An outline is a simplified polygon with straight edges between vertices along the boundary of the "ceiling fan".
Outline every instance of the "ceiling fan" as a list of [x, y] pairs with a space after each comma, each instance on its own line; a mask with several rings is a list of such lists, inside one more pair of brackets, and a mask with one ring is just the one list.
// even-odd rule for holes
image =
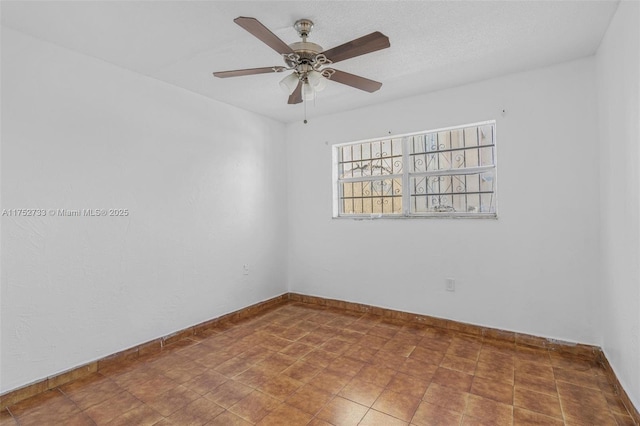
[[266, 44], [282, 56], [285, 66], [276, 66], [216, 72], [212, 75], [223, 78], [276, 72], [293, 71], [280, 82], [280, 86], [290, 94], [288, 104], [297, 104], [305, 100], [310, 100], [314, 99], [316, 92], [322, 90], [330, 80], [369, 92], [374, 92], [380, 89], [382, 83], [332, 68], [334, 63], [390, 47], [389, 38], [378, 31], [353, 40], [328, 50], [324, 50], [317, 44], [306, 41], [313, 27], [313, 22], [308, 19], [301, 19], [295, 22], [294, 27], [303, 40], [288, 45], [256, 19], [249, 17], [238, 17], [233, 21]]

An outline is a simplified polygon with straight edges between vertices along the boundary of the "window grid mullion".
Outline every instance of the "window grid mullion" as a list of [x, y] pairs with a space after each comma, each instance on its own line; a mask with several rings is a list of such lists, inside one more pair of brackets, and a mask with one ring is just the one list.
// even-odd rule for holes
[[410, 215], [411, 208], [410, 206], [410, 202], [409, 173], [409, 169], [411, 165], [409, 163], [409, 140], [413, 140], [413, 137], [404, 137], [401, 142], [402, 153], [403, 163], [402, 186], [402, 207], [403, 209], [402, 214], [406, 216]]
[[402, 179], [403, 175], [399, 174], [391, 174], [387, 175], [382, 175], [368, 176], [353, 178], [348, 178], [338, 179], [340, 183], [357, 182], [361, 182], [374, 181], [394, 179]]

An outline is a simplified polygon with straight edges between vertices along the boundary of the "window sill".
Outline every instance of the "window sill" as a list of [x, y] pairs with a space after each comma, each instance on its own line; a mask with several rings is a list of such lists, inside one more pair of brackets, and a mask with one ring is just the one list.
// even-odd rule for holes
[[383, 220], [390, 219], [394, 220], [403, 219], [474, 219], [493, 219], [497, 221], [498, 217], [496, 213], [476, 214], [465, 215], [467, 214], [432, 214], [410, 215], [351, 215], [333, 216], [332, 219], [347, 220], [355, 220], [359, 221], [368, 220], [377, 220], [381, 219]]

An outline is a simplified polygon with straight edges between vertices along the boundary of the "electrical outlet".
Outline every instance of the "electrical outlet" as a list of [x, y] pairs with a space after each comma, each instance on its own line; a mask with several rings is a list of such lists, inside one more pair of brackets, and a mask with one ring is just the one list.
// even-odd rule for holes
[[446, 287], [446, 291], [455, 292], [455, 279], [451, 278], [446, 278], [445, 281]]
[[249, 265], [247, 264], [243, 264], [243, 275], [249, 275]]

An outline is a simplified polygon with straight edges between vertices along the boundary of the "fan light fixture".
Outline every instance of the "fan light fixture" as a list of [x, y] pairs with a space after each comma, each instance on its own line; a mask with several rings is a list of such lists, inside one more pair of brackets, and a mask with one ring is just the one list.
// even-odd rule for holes
[[327, 78], [323, 76], [320, 72], [313, 70], [309, 72], [301, 74], [299, 74], [295, 71], [282, 79], [279, 84], [281, 88], [286, 94], [291, 95], [296, 89], [299, 82], [303, 82], [303, 87], [302, 91], [304, 100], [312, 100], [315, 98], [315, 94], [325, 89], [327, 85]]
[[281, 55], [287, 66], [277, 66], [214, 72], [214, 76], [222, 78], [288, 71], [293, 71], [281, 80], [279, 84], [283, 91], [289, 94], [288, 104], [294, 104], [315, 99], [316, 94], [325, 88], [329, 79], [367, 92], [374, 92], [380, 89], [382, 83], [334, 69], [330, 66], [334, 63], [390, 47], [389, 38], [379, 32], [374, 32], [325, 51], [319, 44], [306, 41], [314, 25], [309, 19], [301, 19], [295, 22], [294, 27], [303, 41], [286, 44], [255, 18], [245, 17], [237, 17], [234, 22], [259, 39]]
[[294, 27], [298, 32], [303, 41], [290, 44], [289, 47], [295, 52], [291, 54], [282, 54], [288, 69], [294, 71], [280, 81], [280, 86], [287, 94], [292, 95], [296, 91], [298, 84], [302, 84], [301, 91], [301, 98], [305, 101], [314, 100], [317, 92], [322, 91], [326, 86], [327, 79], [333, 70], [327, 69], [321, 71], [322, 67], [331, 63], [322, 52], [322, 47], [314, 43], [308, 42], [307, 38], [314, 25], [310, 20], [302, 19], [294, 23]]
[[282, 90], [289, 95], [295, 90], [297, 86], [299, 81], [299, 77], [295, 73], [291, 73], [282, 79], [279, 84]]

